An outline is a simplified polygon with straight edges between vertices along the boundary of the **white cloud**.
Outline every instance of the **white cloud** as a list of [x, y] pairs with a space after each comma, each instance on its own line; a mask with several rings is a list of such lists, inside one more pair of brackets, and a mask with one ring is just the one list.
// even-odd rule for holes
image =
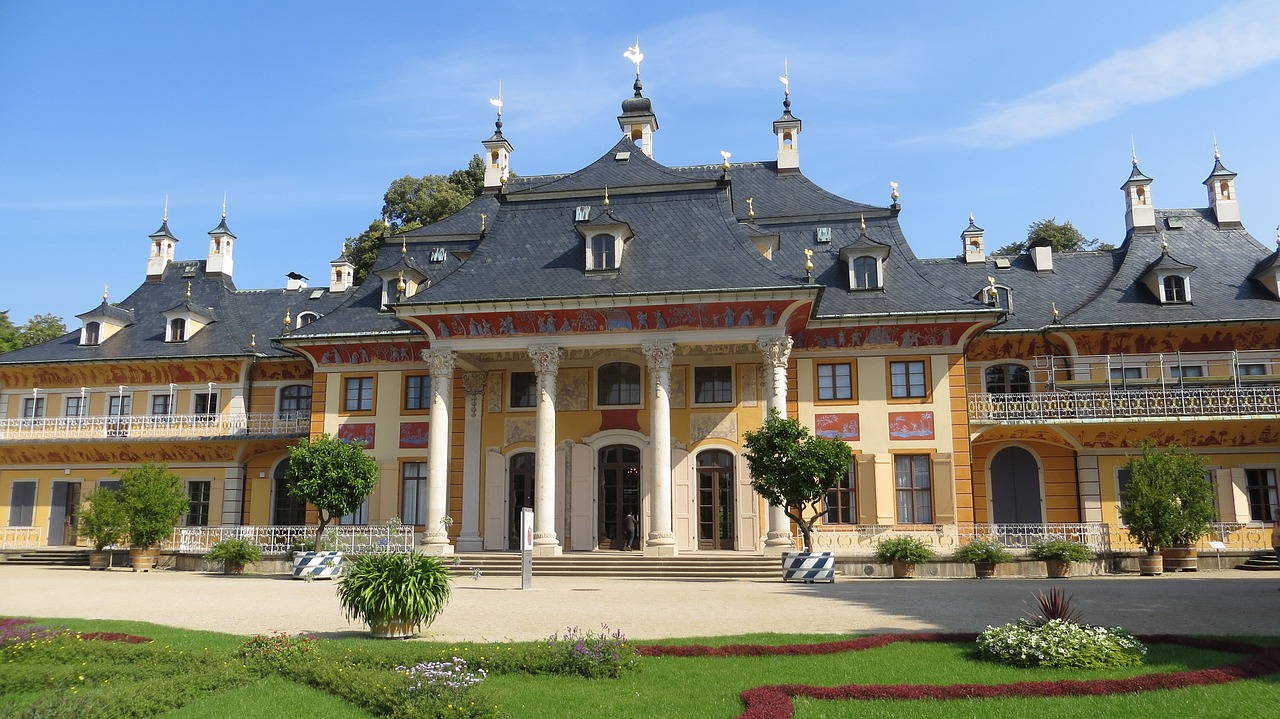
[[967, 146], [1010, 147], [1053, 136], [1109, 119], [1131, 108], [1175, 97], [1191, 91], [1212, 86], [1280, 58], [1280, 4], [1265, 0], [1252, 0], [1227, 7], [1136, 49], [1119, 52], [1076, 75], [1000, 107], [969, 124], [925, 139]]

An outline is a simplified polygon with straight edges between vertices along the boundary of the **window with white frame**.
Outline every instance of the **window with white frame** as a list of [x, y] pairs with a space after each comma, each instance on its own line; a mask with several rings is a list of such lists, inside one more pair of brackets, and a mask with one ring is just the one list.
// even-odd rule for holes
[[87, 412], [87, 402], [85, 397], [81, 396], [70, 396], [65, 398], [64, 417], [81, 417]]
[[343, 409], [347, 412], [368, 412], [373, 410], [374, 377], [349, 377], [344, 379], [344, 396]]
[[312, 397], [312, 389], [310, 385], [289, 385], [281, 388], [279, 411], [282, 417], [291, 418], [304, 416], [310, 414]]
[[1015, 393], [1029, 393], [1031, 389], [1030, 371], [1026, 366], [1017, 364], [1001, 364], [989, 366], [985, 369], [984, 374], [986, 392], [994, 394]]
[[847, 472], [838, 485], [828, 490], [825, 499], [825, 511], [823, 520], [825, 525], [834, 525], [843, 524], [848, 525], [857, 523], [856, 500], [856, 461], [851, 461]]
[[880, 259], [873, 256], [857, 256], [850, 263], [850, 288], [856, 290], [877, 289], [881, 287]]
[[168, 394], [162, 394], [160, 395], [152, 395], [151, 400], [150, 415], [169, 415], [173, 414], [173, 397]]
[[914, 360], [912, 361], [896, 361], [890, 363], [890, 397], [894, 399], [921, 398], [927, 397], [928, 391], [924, 361]]
[[82, 330], [81, 344], [86, 346], [97, 345], [100, 343], [101, 329], [101, 323], [94, 321], [86, 322]]
[[904, 524], [932, 523], [931, 468], [931, 457], [927, 455], [899, 455], [895, 458], [895, 476], [897, 507], [897, 522]]
[[1161, 285], [1162, 295], [1161, 299], [1163, 303], [1185, 303], [1189, 301], [1189, 283], [1187, 277], [1180, 275], [1166, 275], [1161, 280]]
[[193, 414], [202, 415], [214, 415], [218, 413], [219, 409], [219, 397], [217, 391], [211, 392], [198, 392], [194, 394], [194, 401]]
[[27, 397], [23, 399], [22, 414], [22, 418], [40, 418], [45, 416], [46, 397]]
[[173, 318], [168, 324], [168, 336], [165, 341], [172, 342], [184, 342], [186, 339], [187, 321], [183, 318]]
[[823, 363], [817, 365], [817, 399], [822, 400], [851, 400], [853, 396], [852, 374], [850, 363]]
[[431, 379], [429, 375], [409, 375], [404, 377], [404, 410], [429, 410], [431, 405]]
[[588, 265], [587, 269], [592, 271], [613, 270], [618, 269], [618, 238], [612, 235], [602, 233], [592, 236], [589, 242]]
[[1276, 509], [1278, 500], [1276, 470], [1272, 468], [1245, 469], [1246, 486], [1251, 520], [1265, 522], [1273, 522], [1277, 521]]
[[426, 525], [426, 510], [428, 491], [428, 462], [405, 462], [402, 466], [402, 503], [401, 518], [403, 523], [407, 525]]

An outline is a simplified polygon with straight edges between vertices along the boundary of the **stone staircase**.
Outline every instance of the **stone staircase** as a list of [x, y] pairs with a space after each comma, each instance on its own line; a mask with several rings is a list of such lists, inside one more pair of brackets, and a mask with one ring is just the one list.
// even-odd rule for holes
[[[781, 580], [781, 558], [724, 551], [701, 552], [663, 558], [643, 556], [642, 552], [600, 551], [587, 553], [568, 553], [554, 557], [534, 557], [532, 568], [534, 577], [600, 577], [634, 579], [731, 580], [746, 579]], [[519, 552], [462, 553], [444, 559], [451, 564], [455, 577], [472, 577], [478, 571], [483, 576], [518, 577], [521, 572], [521, 556]]]
[[[15, 550], [4, 550], [0, 555], [0, 561], [15, 565], [64, 566], [78, 566], [87, 567], [89, 563], [88, 549], [68, 547], [50, 547]], [[127, 565], [127, 551], [125, 555]]]
[[1249, 557], [1243, 564], [1237, 565], [1237, 569], [1253, 571], [1280, 571], [1280, 562], [1278, 562], [1274, 552], [1267, 552], [1265, 553], [1259, 553]]

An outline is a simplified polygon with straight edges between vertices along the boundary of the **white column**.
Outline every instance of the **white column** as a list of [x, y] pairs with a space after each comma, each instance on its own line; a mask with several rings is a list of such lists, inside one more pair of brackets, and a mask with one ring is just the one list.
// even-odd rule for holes
[[649, 526], [644, 552], [645, 556], [674, 556], [678, 553], [673, 533], [672, 516], [671, 432], [670, 427], [670, 376], [674, 350], [673, 342], [660, 343], [647, 343], [641, 346], [652, 376], [653, 392], [651, 396], [652, 486]]
[[453, 554], [453, 548], [449, 543], [447, 527], [443, 519], [447, 514], [449, 474], [450, 420], [451, 393], [456, 353], [450, 350], [423, 350], [422, 357], [427, 364], [431, 379], [431, 402], [428, 457], [428, 492], [422, 552], [436, 555]]
[[[789, 336], [779, 336], [759, 339], [757, 343], [763, 355], [765, 372], [765, 408], [767, 417], [770, 410], [776, 407], [781, 417], [786, 417], [787, 387], [787, 365], [793, 342]], [[766, 539], [764, 548], [765, 554], [779, 554], [792, 548], [792, 537], [790, 531], [790, 522], [783, 507], [770, 505], [768, 510]]]
[[463, 379], [465, 398], [465, 413], [463, 459], [463, 501], [461, 530], [457, 544], [458, 551], [472, 552], [483, 551], [483, 541], [480, 531], [481, 508], [480, 503], [481, 475], [481, 435], [483, 408], [483, 398], [487, 376], [486, 372], [463, 372]]
[[535, 346], [528, 349], [537, 378], [538, 394], [536, 413], [534, 514], [534, 540], [533, 555], [538, 556], [552, 556], [561, 554], [562, 550], [555, 531], [556, 485], [555, 458], [555, 383], [559, 365], [563, 355], [562, 350], [554, 346]]

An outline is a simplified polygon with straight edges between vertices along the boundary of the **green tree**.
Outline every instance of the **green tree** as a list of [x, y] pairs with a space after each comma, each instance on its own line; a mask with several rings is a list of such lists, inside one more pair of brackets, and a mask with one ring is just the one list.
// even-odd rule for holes
[[182, 479], [162, 464], [145, 463], [126, 471], [121, 475], [119, 497], [126, 518], [129, 543], [133, 548], [145, 548], [153, 546], [171, 535], [181, 516], [189, 510], [189, 500], [184, 491]]
[[319, 521], [315, 538], [315, 547], [319, 551], [324, 530], [329, 523], [356, 510], [377, 485], [378, 469], [376, 462], [364, 452], [362, 443], [345, 443], [324, 433], [312, 440], [304, 440], [291, 448], [288, 468], [285, 476], [291, 496], [304, 500], [317, 508]]
[[366, 279], [374, 264], [385, 232], [401, 232], [415, 229], [452, 215], [483, 192], [484, 164], [479, 155], [474, 155], [466, 168], [457, 170], [448, 175], [429, 175], [417, 178], [408, 175], [392, 182], [384, 194], [383, 214], [390, 222], [389, 229], [382, 219], [374, 220], [365, 231], [354, 237], [347, 237], [343, 246], [347, 258], [355, 267], [354, 280], [358, 285]]
[[12, 322], [8, 316], [8, 310], [0, 312], [0, 354], [12, 351], [21, 347], [20, 331]]
[[746, 456], [752, 477], [751, 486], [772, 506], [782, 506], [788, 516], [800, 527], [805, 551], [812, 551], [812, 529], [818, 518], [822, 516], [827, 491], [837, 486], [847, 474], [852, 451], [845, 442], [811, 436], [806, 428], [795, 418], [782, 418], [776, 408], [771, 410], [763, 428], [744, 433]]
[[1033, 222], [1028, 228], [1027, 238], [1023, 241], [1010, 244], [996, 250], [993, 254], [1000, 255], [1017, 255], [1027, 251], [1031, 244], [1039, 240], [1048, 240], [1054, 253], [1077, 251], [1102, 250], [1112, 250], [1116, 247], [1109, 243], [1103, 243], [1096, 239], [1086, 239], [1070, 221], [1059, 223], [1053, 218]]
[[1192, 543], [1204, 535], [1215, 516], [1212, 487], [1206, 479], [1204, 458], [1188, 450], [1171, 445], [1162, 451], [1149, 442], [1141, 444], [1141, 456], [1130, 458], [1127, 466], [1131, 478], [1121, 494], [1120, 515], [1130, 534], [1151, 557], [1158, 548]]
[[0, 354], [54, 339], [66, 333], [66, 329], [61, 318], [51, 314], [34, 315], [23, 327], [16, 326], [10, 319], [7, 311], [0, 311]]

